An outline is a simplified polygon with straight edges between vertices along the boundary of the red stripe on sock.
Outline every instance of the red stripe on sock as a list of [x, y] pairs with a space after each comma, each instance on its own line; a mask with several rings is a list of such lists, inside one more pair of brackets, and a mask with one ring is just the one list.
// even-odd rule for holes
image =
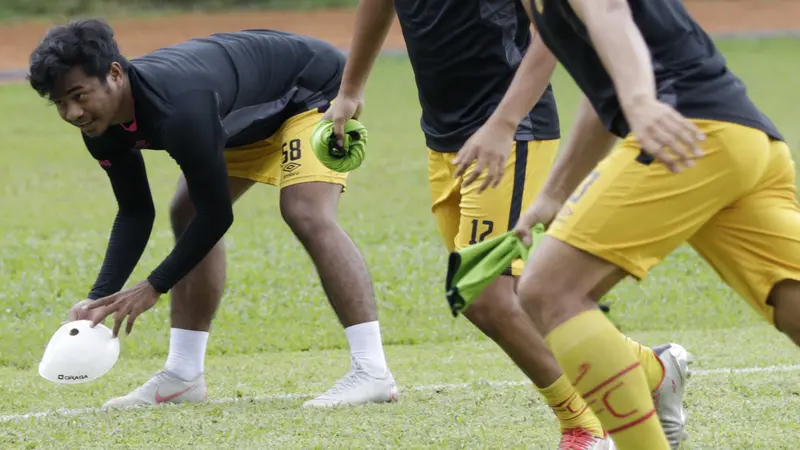
[[[573, 413], [573, 415], [563, 419], [568, 420], [572, 420], [577, 418], [583, 415], [589, 408], [588, 406], [584, 406], [583, 410], [577, 411], [567, 410], [572, 413]], [[557, 410], [554, 408], [550, 408], [555, 412]], [[561, 409], [562, 412], [565, 409]]]
[[599, 385], [587, 392], [582, 395], [584, 399], [594, 394], [601, 389], [631, 371], [640, 366], [641, 365], [639, 361], [629, 366], [611, 377], [603, 382]]
[[634, 421], [627, 424], [608, 431], [609, 434], [612, 434], [620, 432], [638, 425], [645, 421], [649, 419], [656, 413], [655, 408], [648, 413], [642, 417]]
[[559, 408], [563, 407], [568, 404], [574, 400], [573, 395], [571, 395], [568, 399], [552, 407], [555, 408]]

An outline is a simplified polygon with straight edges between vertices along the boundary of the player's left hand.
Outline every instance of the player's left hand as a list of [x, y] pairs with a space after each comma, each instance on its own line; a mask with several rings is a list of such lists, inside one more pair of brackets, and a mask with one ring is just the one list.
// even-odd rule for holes
[[127, 315], [128, 317], [126, 332], [127, 336], [131, 333], [134, 322], [139, 315], [153, 307], [158, 300], [161, 294], [157, 292], [147, 280], [145, 280], [128, 289], [97, 300], [88, 305], [87, 310], [96, 310], [101, 312], [93, 316], [93, 322], [92, 327], [103, 321], [105, 318], [113, 313], [115, 323], [113, 329], [113, 337], [117, 338], [121, 325]]
[[514, 134], [517, 129], [507, 127], [500, 123], [489, 120], [479, 130], [475, 132], [459, 151], [453, 163], [457, 167], [453, 177], [463, 176], [474, 161], [476, 164], [463, 180], [463, 185], [468, 186], [480, 177], [486, 168], [486, 175], [478, 189], [479, 194], [490, 186], [496, 189], [505, 174], [505, 167], [513, 145]]

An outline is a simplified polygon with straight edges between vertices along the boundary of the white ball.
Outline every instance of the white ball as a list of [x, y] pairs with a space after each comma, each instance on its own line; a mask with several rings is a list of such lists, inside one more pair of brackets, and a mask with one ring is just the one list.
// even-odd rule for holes
[[51, 338], [46, 348], [39, 366], [39, 374], [49, 381], [61, 384], [75, 384], [89, 382], [101, 377], [113, 367], [118, 359], [120, 350], [119, 340], [112, 337], [112, 330], [100, 323], [92, 329], [90, 320], [79, 320], [62, 325]]

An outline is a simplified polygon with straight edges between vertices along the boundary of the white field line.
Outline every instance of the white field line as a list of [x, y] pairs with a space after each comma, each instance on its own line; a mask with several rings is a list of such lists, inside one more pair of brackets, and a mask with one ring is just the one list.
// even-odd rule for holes
[[[762, 367], [736, 368], [725, 368], [701, 370], [693, 369], [691, 373], [691, 378], [709, 376], [762, 373], [800, 372], [800, 364], [794, 365], [778, 365]], [[479, 381], [468, 383], [454, 383], [419, 385], [410, 386], [400, 389], [408, 391], [439, 391], [451, 389], [468, 389], [472, 387], [483, 386], [499, 387], [522, 386], [529, 384], [528, 380], [520, 381]], [[75, 416], [100, 412], [103, 408], [81, 408], [79, 409], [62, 409], [16, 414], [0, 415], [0, 423], [56, 416]], [[293, 400], [311, 397], [316, 394], [288, 393], [277, 393], [251, 397], [233, 398], [235, 397], [209, 399], [207, 403], [218, 404], [226, 404], [242, 402], [259, 402], [273, 400]], [[169, 407], [174, 405], [160, 405]]]

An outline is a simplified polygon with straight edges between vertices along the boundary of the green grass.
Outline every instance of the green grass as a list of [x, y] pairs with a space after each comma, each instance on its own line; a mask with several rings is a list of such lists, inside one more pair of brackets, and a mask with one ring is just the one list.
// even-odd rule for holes
[[[301, 410], [302, 398], [245, 400], [278, 392], [308, 395], [324, 390], [345, 371], [349, 362], [345, 337], [329, 307], [308, 257], [280, 218], [275, 188], [255, 188], [235, 206], [236, 220], [230, 232], [228, 289], [211, 336], [207, 366], [212, 398], [244, 397], [240, 402], [0, 422], [0, 448], [62, 448], [67, 445], [143, 448], [169, 447], [290, 448], [438, 447], [443, 448], [553, 448], [557, 439], [554, 419], [530, 387], [518, 385], [491, 387], [481, 381], [517, 381], [523, 378], [500, 350], [462, 319], [452, 320], [443, 295], [446, 254], [430, 214], [424, 139], [419, 129], [419, 108], [409, 63], [402, 56], [381, 58], [370, 83], [364, 120], [371, 133], [370, 151], [364, 166], [353, 173], [339, 212], [340, 221], [365, 254], [375, 284], [389, 363], [404, 391], [402, 403], [326, 412]], [[0, 123], [0, 287], [0, 416], [62, 408], [93, 407], [136, 386], [162, 365], [167, 351], [169, 325], [167, 299], [138, 319], [133, 335], [122, 338], [121, 362], [106, 376], [87, 385], [57, 386], [40, 379], [35, 369], [47, 342], [72, 303], [86, 294], [101, 262], [116, 205], [104, 174], [83, 148], [79, 136], [25, 85], [0, 86], [3, 119]], [[700, 370], [800, 363], [797, 350], [737, 298], [690, 249], [681, 247], [640, 284], [625, 282], [609, 294], [613, 320], [628, 334], [648, 345], [677, 340], [696, 354]], [[769, 373], [699, 375], [692, 380], [687, 400], [693, 448], [789, 448], [800, 439], [800, 383], [797, 371]], [[800, 92], [795, 88], [800, 40], [774, 39], [754, 41], [725, 41], [720, 44], [734, 70], [745, 80], [754, 99], [784, 132], [794, 150], [800, 149]], [[154, 235], [130, 283], [140, 280], [170, 251], [173, 243], [167, 220], [168, 205], [179, 171], [169, 157], [157, 151], [145, 154], [158, 213]], [[554, 82], [566, 135], [578, 96], [571, 80], [560, 71]], [[437, 390], [412, 387], [445, 383], [472, 383], [467, 387]]]
[[200, 12], [231, 12], [255, 10], [271, 11], [316, 9], [325, 8], [354, 8], [357, 4], [357, 0], [202, 0], [198, 1], [172, 0], [164, 1], [150, 0], [63, 0], [56, 2], [48, 0], [35, 1], [31, 0], [6, 0], [0, 6], [0, 23], [23, 20], [34, 20], [39, 21], [99, 15], [108, 19], [136, 17], [140, 18]]

